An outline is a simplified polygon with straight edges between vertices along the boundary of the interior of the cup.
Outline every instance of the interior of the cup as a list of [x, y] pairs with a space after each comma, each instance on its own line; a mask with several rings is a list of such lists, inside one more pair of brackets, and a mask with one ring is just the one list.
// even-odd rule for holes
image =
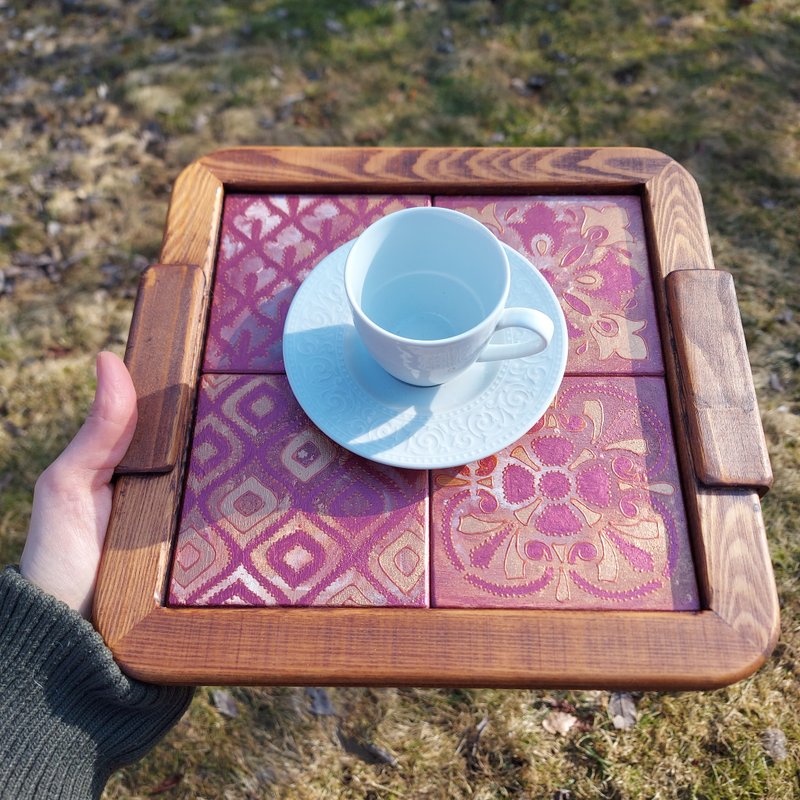
[[479, 223], [460, 213], [442, 209], [420, 208], [397, 212], [384, 218], [367, 230], [357, 241], [349, 257], [347, 270], [348, 290], [367, 318], [379, 327], [403, 338], [426, 340], [450, 338], [469, 331], [504, 304], [508, 289], [508, 264], [501, 246], [494, 236]]

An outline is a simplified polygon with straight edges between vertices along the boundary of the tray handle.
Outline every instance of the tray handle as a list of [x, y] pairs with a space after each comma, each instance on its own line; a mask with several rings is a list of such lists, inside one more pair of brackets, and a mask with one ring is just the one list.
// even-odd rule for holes
[[771, 486], [773, 477], [758, 407], [732, 276], [729, 272], [710, 269], [675, 270], [666, 276], [667, 302], [681, 377], [683, 408], [686, 416], [695, 471], [699, 480], [710, 486], [744, 486], [753, 488], [763, 495]]
[[204, 298], [205, 278], [200, 267], [192, 265], [169, 265], [157, 264], [147, 268], [141, 278], [125, 355], [125, 362], [131, 374], [138, 398], [138, 423], [131, 445], [115, 471], [119, 474], [144, 473], [164, 473], [172, 470], [180, 458], [183, 439], [191, 414], [194, 377], [194, 363]]

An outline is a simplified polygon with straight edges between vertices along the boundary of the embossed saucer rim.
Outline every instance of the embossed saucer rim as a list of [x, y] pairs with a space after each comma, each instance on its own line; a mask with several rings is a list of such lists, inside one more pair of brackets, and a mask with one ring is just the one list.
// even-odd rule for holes
[[[352, 452], [379, 463], [406, 468], [429, 469], [455, 467], [490, 455], [515, 442], [533, 426], [551, 404], [565, 372], [567, 353], [567, 332], [565, 318], [551, 287], [527, 258], [504, 243], [512, 269], [512, 285], [508, 303], [515, 305], [534, 304], [556, 320], [556, 331], [549, 348], [538, 356], [474, 365], [463, 375], [441, 387], [416, 388], [392, 378], [371, 359], [355, 333], [343, 286], [343, 265], [354, 239], [323, 258], [300, 285], [287, 313], [283, 341], [284, 360], [287, 379], [297, 401], [311, 419], [328, 437]], [[512, 341], [521, 334], [512, 329], [496, 333], [494, 341]]]

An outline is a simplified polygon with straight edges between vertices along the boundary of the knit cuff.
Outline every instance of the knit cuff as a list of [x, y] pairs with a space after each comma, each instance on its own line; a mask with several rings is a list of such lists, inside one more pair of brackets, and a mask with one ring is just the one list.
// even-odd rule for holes
[[139, 758], [151, 748], [183, 714], [191, 699], [192, 690], [185, 687], [161, 687], [130, 679], [121, 672], [99, 634], [78, 613], [23, 578], [15, 567], [0, 571], [0, 797], [29, 798], [98, 798], [112, 770]]

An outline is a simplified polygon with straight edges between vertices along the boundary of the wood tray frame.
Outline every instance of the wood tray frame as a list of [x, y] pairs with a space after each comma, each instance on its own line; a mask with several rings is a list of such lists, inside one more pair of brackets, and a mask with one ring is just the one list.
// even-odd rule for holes
[[[239, 148], [219, 151], [197, 160], [180, 174], [173, 191], [160, 256], [161, 266], [146, 273], [134, 316], [126, 359], [140, 396], [140, 421], [135, 441], [120, 471], [95, 601], [95, 623], [125, 672], [140, 679], [169, 683], [199, 683], [667, 689], [701, 689], [730, 684], [754, 672], [770, 654], [780, 632], [778, 604], [759, 500], [772, 481], [737, 311], [729, 309], [732, 287], [717, 289], [711, 251], [699, 190], [687, 172], [669, 157], [653, 150], [626, 148]], [[284, 193], [568, 194], [634, 194], [641, 197], [679, 462], [702, 606], [700, 612], [358, 608], [172, 608], [165, 601], [207, 318], [224, 194], [229, 191]], [[737, 370], [722, 364], [716, 376], [704, 373], [703, 347], [721, 347], [721, 358], [735, 351]], [[691, 303], [691, 285], [703, 292], [701, 305]], [[719, 313], [708, 312], [709, 297], [719, 296]], [[147, 282], [158, 288], [145, 303]]]

